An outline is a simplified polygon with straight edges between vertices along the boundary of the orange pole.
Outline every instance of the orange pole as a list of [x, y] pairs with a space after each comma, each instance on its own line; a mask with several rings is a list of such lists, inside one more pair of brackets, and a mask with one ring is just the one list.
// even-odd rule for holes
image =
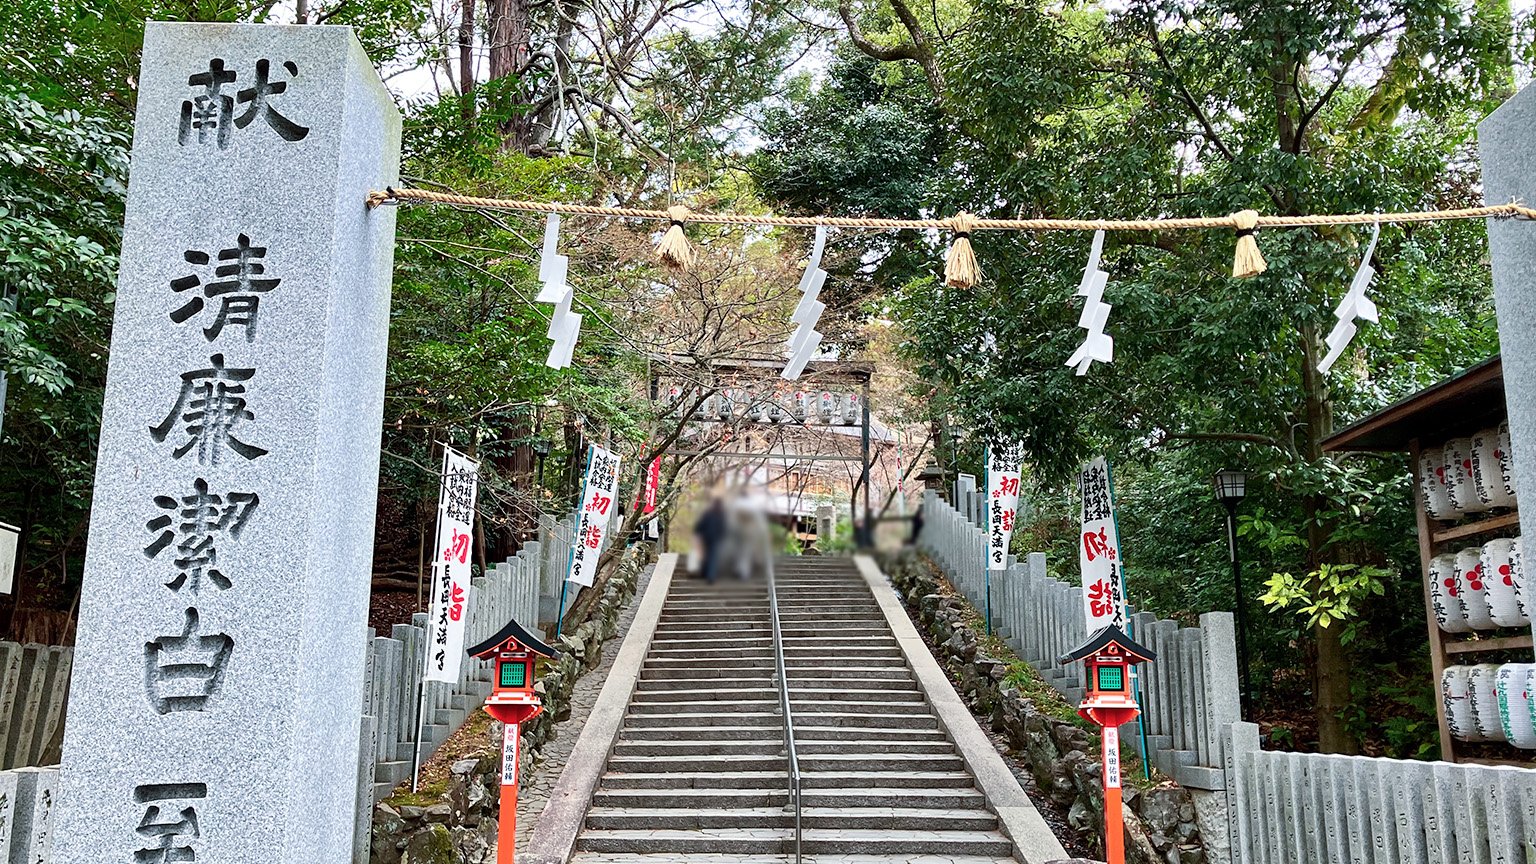
[[514, 860], [516, 840], [515, 828], [516, 824], [516, 810], [518, 794], [518, 788], [514, 783], [500, 786], [500, 810], [498, 826], [497, 864], [513, 864]]
[[518, 793], [518, 783], [520, 731], [520, 723], [508, 723], [505, 727], [503, 743], [501, 780], [499, 801], [498, 831], [496, 864], [513, 864], [516, 844], [516, 813]]
[[[1119, 757], [1118, 727], [1105, 726], [1102, 733], [1104, 794], [1105, 806], [1105, 846], [1106, 864], [1124, 864], [1124, 832], [1122, 816], [1122, 798]], [[511, 864], [509, 860], [497, 864]]]

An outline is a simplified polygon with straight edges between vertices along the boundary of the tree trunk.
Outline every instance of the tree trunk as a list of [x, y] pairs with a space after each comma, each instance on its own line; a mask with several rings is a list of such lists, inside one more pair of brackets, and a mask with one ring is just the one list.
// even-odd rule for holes
[[461, 115], [466, 124], [475, 117], [475, 108], [473, 94], [475, 87], [474, 56], [475, 0], [462, 0], [462, 17], [458, 35], [459, 65], [459, 89], [461, 96]]
[[[1341, 640], [1341, 623], [1335, 621], [1331, 627], [1313, 627], [1316, 656], [1314, 675], [1315, 708], [1321, 752], [1351, 754], [1358, 753], [1358, 744], [1345, 726], [1345, 715], [1350, 699], [1349, 658]], [[1331, 431], [1331, 409], [1325, 391], [1325, 381], [1317, 371], [1318, 338], [1315, 326], [1306, 322], [1300, 328], [1302, 347], [1302, 381], [1305, 404], [1305, 459], [1312, 464], [1323, 458], [1321, 442]], [[1326, 502], [1319, 496], [1310, 496], [1303, 501], [1303, 513], [1307, 527], [1308, 569], [1316, 571], [1324, 559], [1324, 547], [1330, 532], [1326, 526], [1319, 524], [1318, 515]]]
[[[494, 81], [511, 76], [520, 76], [525, 72], [529, 60], [530, 42], [527, 0], [489, 0], [489, 78]], [[504, 149], [525, 150], [528, 142], [531, 119], [521, 112], [512, 111], [502, 125]], [[529, 101], [526, 89], [521, 82], [512, 82], [511, 86], [504, 85], [499, 94], [507, 107], [526, 106]]]

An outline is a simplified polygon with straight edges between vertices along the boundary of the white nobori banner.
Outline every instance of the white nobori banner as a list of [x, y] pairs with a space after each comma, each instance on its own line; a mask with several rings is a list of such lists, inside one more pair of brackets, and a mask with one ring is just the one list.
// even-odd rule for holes
[[588, 587], [593, 583], [601, 551], [606, 539], [614, 513], [618, 490], [620, 460], [617, 455], [601, 447], [594, 445], [589, 448], [589, 458], [580, 506], [576, 535], [573, 542], [567, 581]]
[[433, 581], [428, 623], [425, 680], [451, 682], [458, 681], [464, 646], [465, 628], [468, 616], [474, 519], [478, 484], [478, 462], [450, 448], [445, 448], [438, 516], [438, 528], [432, 572]]
[[1110, 473], [1106, 460], [1102, 456], [1086, 464], [1080, 471], [1079, 484], [1082, 497], [1081, 532], [1079, 551], [1087, 631], [1091, 634], [1111, 624], [1123, 630], [1125, 626], [1125, 607], [1121, 556], [1118, 542]]
[[1016, 445], [989, 448], [987, 470], [988, 569], [994, 571], [1006, 571], [1009, 545], [1016, 519], [1020, 490], [1021, 466], [1021, 451]]

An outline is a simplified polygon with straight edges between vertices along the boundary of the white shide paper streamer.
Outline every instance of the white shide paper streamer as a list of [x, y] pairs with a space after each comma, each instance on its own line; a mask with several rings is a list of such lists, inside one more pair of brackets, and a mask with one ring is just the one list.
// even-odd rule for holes
[[817, 226], [810, 256], [799, 286], [802, 296], [791, 319], [796, 325], [796, 330], [789, 342], [786, 353], [788, 361], [781, 375], [781, 379], [791, 381], [798, 379], [809, 360], [817, 352], [823, 336], [814, 329], [826, 305], [816, 300], [828, 274], [819, 266], [826, 245], [827, 231], [826, 226]]
[[1373, 229], [1371, 238], [1348, 290], [1333, 314], [1339, 319], [1326, 340], [1329, 350], [1327, 354], [1318, 364], [1318, 372], [1326, 374], [1342, 354], [1357, 333], [1357, 325], [1353, 322], [1358, 319], [1375, 323], [1379, 321], [1377, 306], [1365, 293], [1376, 271], [1370, 264], [1380, 235], [1380, 223], [1376, 222]]
[[539, 277], [542, 287], [535, 301], [555, 304], [547, 335], [553, 342], [545, 363], [548, 368], [561, 369], [570, 366], [583, 315], [571, 312], [573, 289], [566, 284], [568, 269], [568, 257], [557, 253], [560, 219], [557, 213], [550, 213], [547, 217], [540, 258]]
[[1103, 331], [1112, 305], [1103, 302], [1102, 297], [1109, 275], [1099, 267], [1105, 233], [1100, 230], [1094, 232], [1088, 261], [1079, 287], [1075, 295], [1086, 298], [1078, 326], [1086, 330], [1084, 341], [1064, 364], [1075, 367], [1075, 375], [1084, 376], [1095, 361], [1107, 363], [1113, 360], [1113, 338]]

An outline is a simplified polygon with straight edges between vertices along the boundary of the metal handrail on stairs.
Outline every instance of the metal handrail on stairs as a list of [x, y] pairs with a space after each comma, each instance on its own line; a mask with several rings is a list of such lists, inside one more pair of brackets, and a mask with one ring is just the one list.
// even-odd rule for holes
[[801, 864], [801, 779], [794, 736], [792, 711], [790, 703], [774, 571], [774, 555], [770, 544], [766, 551], [766, 567], [768, 582], [773, 640], [776, 669], [783, 721], [785, 746], [788, 762], [788, 789], [794, 809], [794, 862]]

